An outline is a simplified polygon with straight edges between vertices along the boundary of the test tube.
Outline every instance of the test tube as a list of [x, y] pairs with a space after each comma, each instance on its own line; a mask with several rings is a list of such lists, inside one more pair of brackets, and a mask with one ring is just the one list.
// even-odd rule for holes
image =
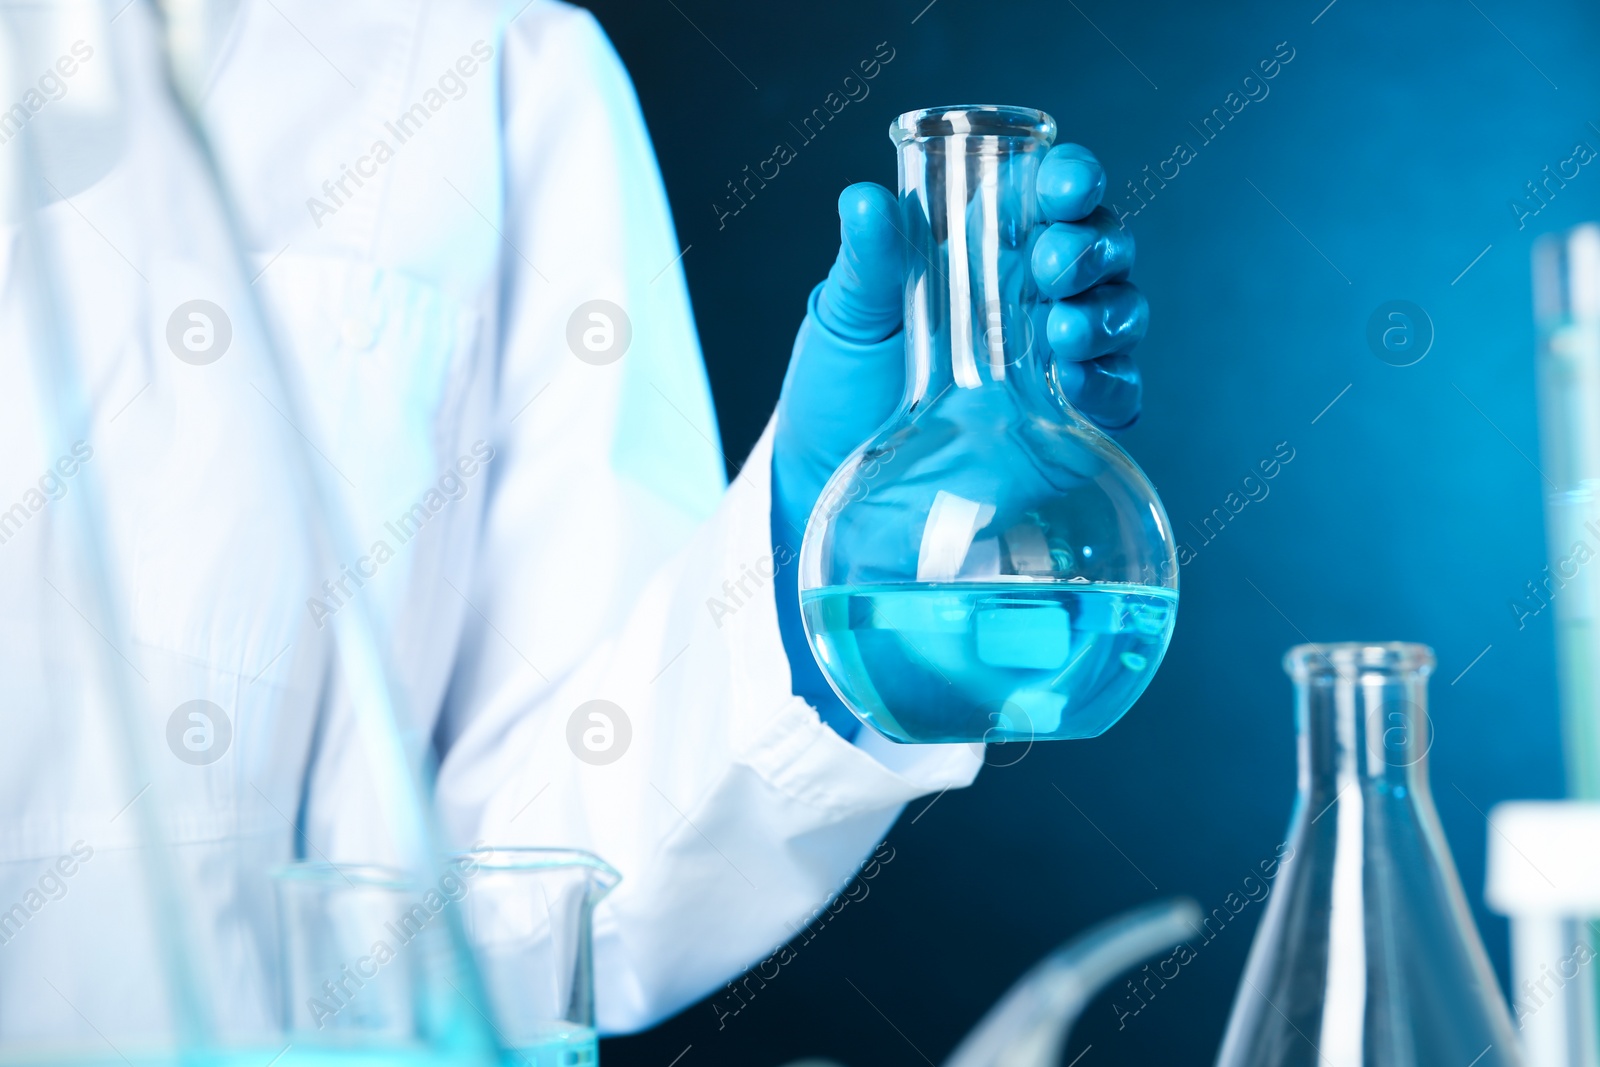
[[1524, 1067], [1595, 1067], [1600, 1064], [1595, 1023], [1595, 970], [1600, 961], [1592, 947], [1591, 921], [1600, 914], [1600, 803], [1572, 801], [1502, 803], [1489, 814], [1487, 902], [1511, 920], [1513, 1018], [1522, 1038]]
[[1600, 600], [1600, 225], [1589, 223], [1563, 233], [1548, 234], [1535, 243], [1533, 258], [1541, 444], [1540, 472], [1545, 485], [1548, 568], [1540, 580], [1529, 581], [1513, 608], [1520, 626], [1547, 610], [1553, 611], [1557, 635], [1559, 679], [1569, 796], [1600, 800], [1600, 627], [1595, 624]]
[[[1591, 223], [1541, 237], [1534, 245], [1532, 267], [1538, 347], [1537, 368], [1541, 438], [1540, 473], [1545, 487], [1548, 566], [1539, 582], [1529, 582], [1520, 601], [1513, 604], [1519, 625], [1548, 609], [1553, 615], [1557, 642], [1558, 677], [1568, 796], [1589, 800], [1600, 799], [1600, 628], [1595, 622], [1600, 599], [1600, 517], [1600, 225]], [[1593, 1018], [1600, 1019], [1600, 1002], [1591, 998]]]

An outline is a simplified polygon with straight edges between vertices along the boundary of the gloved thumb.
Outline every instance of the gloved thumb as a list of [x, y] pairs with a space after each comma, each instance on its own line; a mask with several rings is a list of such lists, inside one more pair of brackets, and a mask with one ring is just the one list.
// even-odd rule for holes
[[887, 189], [875, 183], [857, 183], [846, 188], [838, 200], [842, 246], [817, 301], [817, 314], [824, 326], [844, 340], [859, 344], [871, 344], [884, 340], [899, 327], [901, 319], [901, 241], [897, 221], [896, 197]]

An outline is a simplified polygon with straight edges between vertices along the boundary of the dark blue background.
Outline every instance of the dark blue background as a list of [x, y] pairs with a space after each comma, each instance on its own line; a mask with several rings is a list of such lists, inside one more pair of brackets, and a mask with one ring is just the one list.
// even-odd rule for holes
[[[986, 769], [974, 788], [913, 805], [889, 836], [895, 860], [723, 1030], [705, 1002], [648, 1034], [606, 1043], [608, 1064], [765, 1067], [804, 1054], [829, 1054], [851, 1065], [937, 1063], [1018, 973], [1064, 937], [1133, 905], [1180, 892], [1213, 909], [1282, 839], [1295, 787], [1291, 693], [1278, 659], [1300, 640], [1409, 639], [1435, 647], [1433, 776], [1436, 800], [1469, 898], [1504, 983], [1506, 926], [1481, 906], [1487, 809], [1500, 800], [1562, 793], [1551, 611], [1520, 629], [1510, 605], [1544, 567], [1528, 256], [1533, 235], [1600, 215], [1600, 162], [1588, 165], [1520, 230], [1510, 203], [1582, 141], [1600, 148], [1600, 9], [1591, 3], [1440, 0], [1115, 5], [1102, 0], [1000, 4], [958, 0], [753, 5], [716, 0], [651, 0], [594, 5], [637, 82], [672, 201], [728, 454], [742, 457], [769, 417], [808, 289], [823, 276], [838, 245], [834, 198], [852, 180], [896, 181], [887, 125], [901, 110], [957, 102], [1040, 106], [1108, 165], [1114, 194], [1185, 139], [1200, 150], [1135, 219], [1139, 282], [1154, 312], [1139, 358], [1147, 377], [1145, 420], [1124, 439], [1199, 555], [1183, 568], [1180, 624], [1163, 669], [1136, 709], [1104, 738], [1038, 746], [1014, 767]], [[1090, 1007], [1066, 1055], [1084, 1064], [1211, 1062], [1261, 906], [1252, 905], [1121, 1031], [1108, 995]], [[1437, 336], [1422, 362], [1399, 369], [1376, 358], [1365, 337], [1373, 310], [1398, 298], [1424, 307]], [[1189, 531], [1285, 441], [1294, 460], [1207, 546]], [[791, 130], [885, 40], [896, 58], [808, 145]], [[1295, 56], [1211, 145], [1193, 128], [1284, 41]], [[720, 230], [713, 203], [781, 140], [795, 143], [799, 157]]]

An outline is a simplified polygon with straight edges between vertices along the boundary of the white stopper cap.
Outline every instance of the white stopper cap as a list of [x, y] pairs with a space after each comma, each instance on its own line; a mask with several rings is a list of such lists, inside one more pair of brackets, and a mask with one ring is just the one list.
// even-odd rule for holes
[[1493, 808], [1489, 815], [1486, 902], [1498, 912], [1514, 916], [1527, 915], [1600, 916], [1600, 803], [1572, 801], [1530, 802], [1505, 802]]

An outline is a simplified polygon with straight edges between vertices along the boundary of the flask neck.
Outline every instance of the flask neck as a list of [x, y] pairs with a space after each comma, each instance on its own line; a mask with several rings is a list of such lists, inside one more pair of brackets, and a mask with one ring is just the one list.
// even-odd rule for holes
[[900, 206], [907, 246], [904, 303], [907, 350], [907, 401], [910, 408], [952, 392], [1046, 384], [1040, 360], [1034, 354], [1044, 335], [1028, 256], [1041, 221], [1036, 194], [1037, 171], [1054, 129], [1048, 119], [997, 133], [981, 120], [991, 112], [945, 112], [936, 132], [899, 137]]
[[1284, 665], [1296, 683], [1300, 738], [1300, 791], [1289, 839], [1280, 849], [1281, 868], [1261, 868], [1273, 881], [1216, 1064], [1224, 1067], [1286, 1061], [1310, 1040], [1321, 1062], [1332, 1064], [1469, 1063], [1507, 1067], [1519, 1062], [1517, 1040], [1427, 789], [1426, 758], [1430, 737], [1425, 688], [1434, 657], [1424, 645], [1396, 644], [1302, 645], [1290, 651]]
[[1290, 651], [1285, 664], [1296, 684], [1299, 745], [1299, 790], [1314, 817], [1354, 786], [1367, 798], [1384, 796], [1414, 804], [1428, 795], [1427, 754], [1432, 742], [1432, 725], [1427, 712], [1427, 679], [1432, 667], [1432, 654], [1419, 645], [1304, 645]]

